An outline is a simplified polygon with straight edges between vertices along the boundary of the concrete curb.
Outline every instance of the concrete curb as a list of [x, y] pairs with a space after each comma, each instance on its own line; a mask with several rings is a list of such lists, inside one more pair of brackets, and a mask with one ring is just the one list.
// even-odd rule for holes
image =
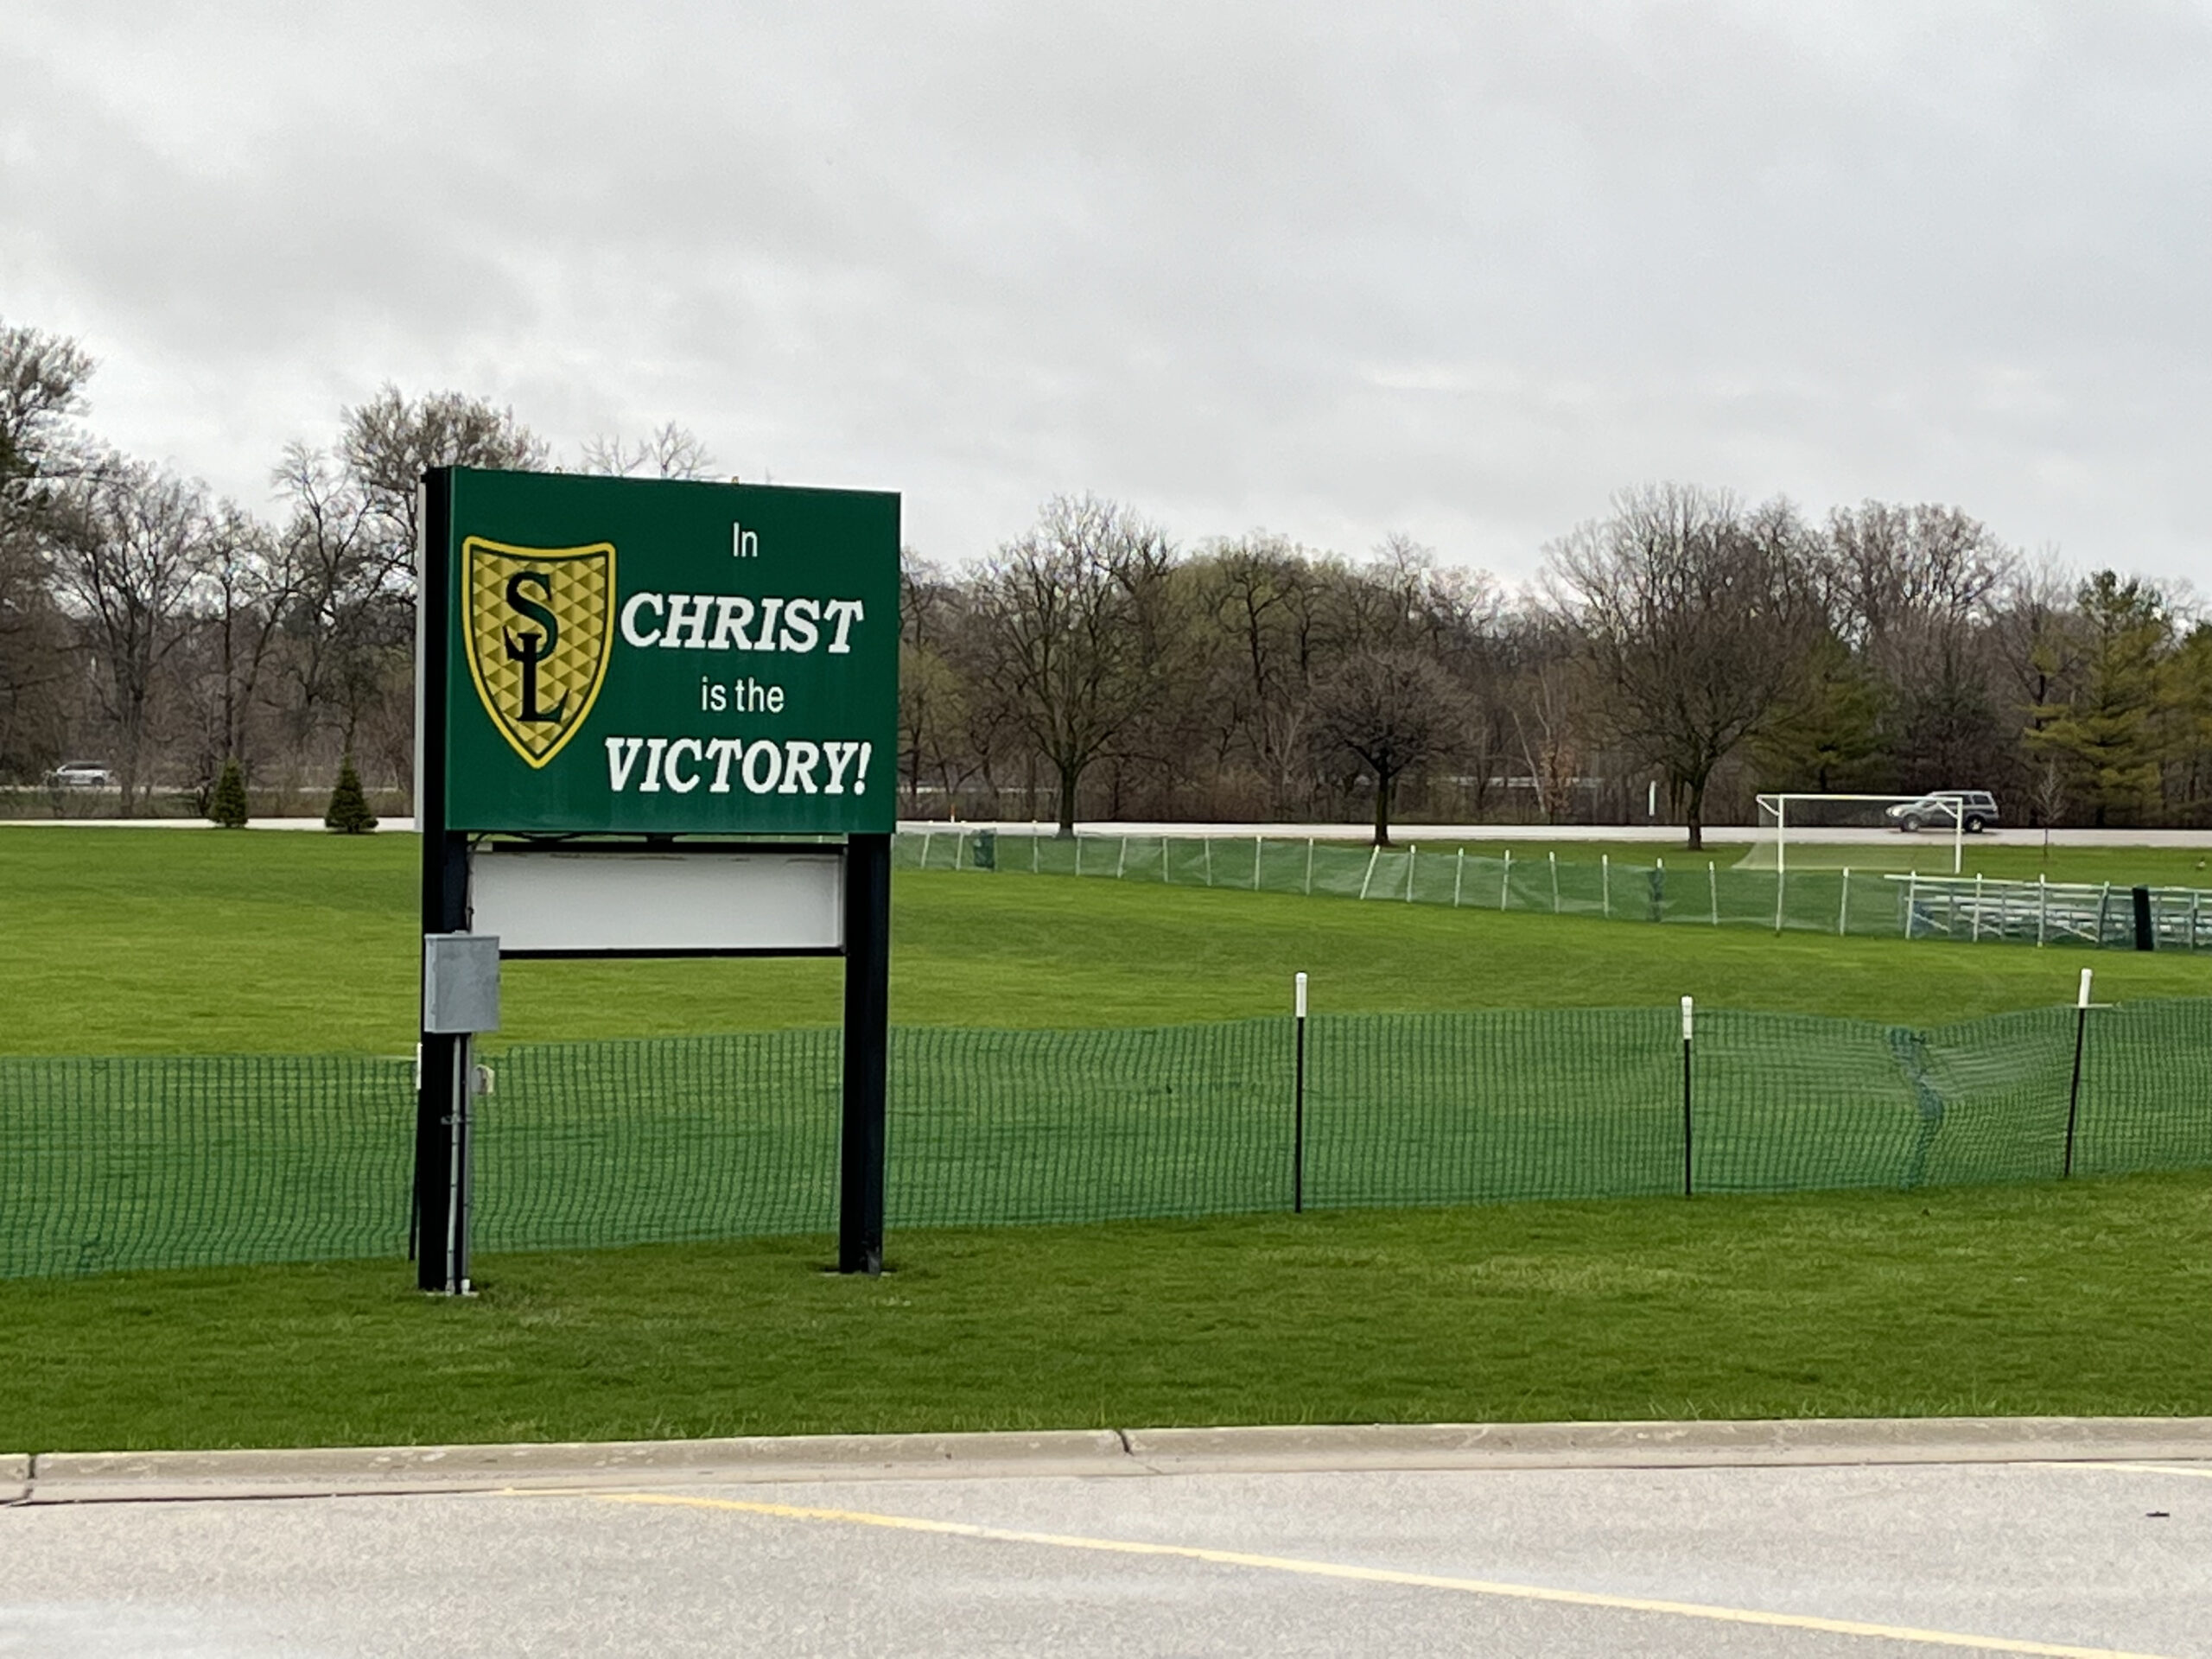
[[187, 1452], [45, 1453], [30, 1458], [27, 1503], [45, 1503], [488, 1491], [558, 1487], [633, 1487], [641, 1484], [747, 1483], [943, 1476], [1086, 1475], [1146, 1472], [1133, 1465], [1120, 1434], [1107, 1430], [1001, 1433], [767, 1437], [695, 1440]]
[[2073, 1461], [2212, 1460], [2212, 1419], [2012, 1419], [1963, 1418], [1408, 1426], [1163, 1429], [1128, 1432], [1131, 1455], [1161, 1473], [1221, 1469], [1622, 1468]]
[[2061, 1462], [2212, 1461], [2212, 1419], [1961, 1419], [1468, 1425], [1294, 1426], [944, 1434], [772, 1437], [667, 1441], [118, 1453], [67, 1452], [0, 1458], [0, 1501], [46, 1503], [614, 1488], [690, 1484], [745, 1484], [928, 1478], [1129, 1477], [1217, 1473]]

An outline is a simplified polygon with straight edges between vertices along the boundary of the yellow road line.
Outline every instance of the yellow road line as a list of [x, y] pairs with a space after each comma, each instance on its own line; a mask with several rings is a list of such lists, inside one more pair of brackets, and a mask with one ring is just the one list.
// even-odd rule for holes
[[1802, 1630], [1985, 1652], [2040, 1656], [2047, 1659], [2158, 1659], [2158, 1656], [1855, 1621], [1416, 1573], [1191, 1546], [1026, 1531], [912, 1516], [680, 1495], [641, 1493], [600, 1494], [599, 1502], [691, 1508], [793, 1520], [855, 1525], [1103, 1554], [1171, 1558], [1300, 1575], [1617, 1611], [1651, 1613], [1739, 1624]]

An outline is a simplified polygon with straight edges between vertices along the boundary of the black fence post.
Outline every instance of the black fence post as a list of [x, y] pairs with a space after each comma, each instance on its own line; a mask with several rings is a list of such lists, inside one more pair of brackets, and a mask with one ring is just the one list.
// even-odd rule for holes
[[2074, 1052], [2062, 1176], [2069, 1179], [2073, 1172], [2081, 1087], [2085, 1047], [2087, 1015], [2089, 1011], [2093, 969], [2082, 969], [2077, 1001], [2076, 1039]]
[[1693, 1045], [1694, 1019], [1693, 997], [1685, 995], [1681, 1000], [1682, 1073], [1682, 1109], [1683, 1192], [1686, 1198], [1694, 1196]]
[[885, 1223], [891, 835], [868, 832], [847, 837], [843, 927], [845, 982], [842, 1097], [838, 1212], [840, 1273], [874, 1275], [882, 1271]]
[[2148, 952], [2155, 950], [2156, 940], [2151, 889], [2146, 886], [2136, 886], [2132, 891], [2133, 914], [2135, 950]]
[[1297, 972], [1294, 981], [1294, 1150], [1293, 1165], [1294, 1213], [1303, 1213], [1306, 1065], [1307, 1000], [1307, 974]]

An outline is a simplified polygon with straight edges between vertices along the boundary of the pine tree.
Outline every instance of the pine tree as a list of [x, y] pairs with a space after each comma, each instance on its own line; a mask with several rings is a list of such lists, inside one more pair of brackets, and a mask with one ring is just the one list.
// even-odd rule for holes
[[349, 753], [342, 759], [340, 772], [324, 819], [327, 828], [341, 833], [359, 834], [376, 829], [378, 821], [370, 809], [352, 758]]
[[210, 821], [219, 828], [245, 829], [248, 821], [248, 804], [242, 770], [237, 759], [233, 756], [226, 761], [211, 801], [209, 813]]
[[2087, 645], [2081, 690], [2069, 702], [2035, 706], [2031, 713], [2041, 724], [2025, 734], [2030, 747], [2056, 755], [2069, 771], [2071, 792], [2093, 809], [2094, 826], [2104, 828], [2113, 816], [2130, 823], [2160, 804], [2162, 734], [2156, 722], [2172, 633], [2172, 619], [2160, 594], [2133, 578], [2123, 582], [2112, 571], [2101, 571], [2082, 585], [2078, 595]]

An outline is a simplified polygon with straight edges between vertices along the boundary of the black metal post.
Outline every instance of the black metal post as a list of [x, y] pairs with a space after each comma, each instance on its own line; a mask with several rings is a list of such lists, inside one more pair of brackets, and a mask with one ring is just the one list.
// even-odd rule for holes
[[838, 1270], [842, 1273], [880, 1274], [882, 1268], [885, 1205], [891, 836], [886, 834], [853, 835], [847, 841], [844, 898], [845, 1015], [840, 1184]]
[[[451, 499], [449, 474], [439, 468], [426, 474], [418, 601], [416, 670], [422, 706], [429, 715], [421, 724], [416, 808], [421, 842], [421, 931], [425, 934], [464, 931], [469, 925], [467, 838], [446, 829], [443, 713], [448, 689], [448, 554]], [[413, 1235], [419, 1288], [454, 1294], [465, 1290], [467, 1273], [468, 1176], [466, 1146], [470, 1039], [423, 1030], [415, 1150]]]
[[2147, 952], [2155, 950], [2155, 933], [2151, 889], [2145, 886], [2137, 886], [2132, 889], [2135, 947], [2137, 950]]
[[2077, 1010], [2076, 1039], [2074, 1052], [2062, 1177], [2070, 1178], [2074, 1163], [2080, 1092], [2085, 1046], [2087, 1016], [2089, 1010], [2085, 995]]

